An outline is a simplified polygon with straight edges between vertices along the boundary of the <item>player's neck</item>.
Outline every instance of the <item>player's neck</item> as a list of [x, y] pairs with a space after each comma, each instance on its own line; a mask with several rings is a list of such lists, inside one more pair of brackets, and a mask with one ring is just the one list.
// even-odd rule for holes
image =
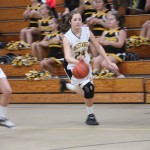
[[80, 37], [81, 33], [81, 28], [76, 29], [74, 28], [75, 29], [71, 28], [72, 32], [78, 37]]

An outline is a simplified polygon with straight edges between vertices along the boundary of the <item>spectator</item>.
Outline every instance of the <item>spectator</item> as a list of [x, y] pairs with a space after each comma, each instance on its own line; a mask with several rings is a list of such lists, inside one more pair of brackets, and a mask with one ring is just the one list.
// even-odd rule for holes
[[29, 47], [33, 41], [33, 39], [32, 35], [35, 34], [39, 34], [38, 29], [37, 31], [38, 24], [38, 20], [40, 17], [39, 10], [41, 5], [42, 4], [37, 1], [39, 0], [31, 0], [31, 4], [28, 6], [27, 7], [24, 13], [23, 14], [23, 15], [25, 19], [25, 20], [29, 20], [30, 24], [29, 22], [29, 26], [21, 30], [20, 36], [20, 40], [21, 38], [22, 42], [25, 42], [29, 44]]
[[46, 2], [50, 7], [53, 14], [55, 18], [58, 18], [58, 15], [55, 8], [56, 6], [56, 0], [46, 0]]
[[87, 18], [91, 17], [92, 14], [97, 12], [96, 11], [96, 10], [94, 6], [94, 1], [92, 0], [85, 0], [87, 1], [84, 0], [80, 0], [79, 12], [82, 14], [82, 21], [85, 22]]
[[[58, 59], [63, 58], [62, 47], [61, 42], [62, 44], [62, 35], [58, 30], [58, 26], [59, 24], [57, 20], [56, 19], [52, 19], [50, 24], [51, 30], [52, 32], [45, 37], [42, 41], [37, 44], [36, 48], [32, 50], [32, 52], [33, 56], [38, 57], [38, 58], [41, 62], [42, 69], [44, 69], [50, 71], [52, 74], [51, 64], [56, 64], [60, 63], [61, 65], [60, 61], [55, 60]], [[45, 51], [46, 53], [46, 57], [50, 57], [43, 60], [44, 56], [44, 50], [47, 50]]]
[[80, 0], [65, 0], [64, 3], [65, 11], [63, 12], [63, 16], [68, 14], [73, 10], [77, 9], [79, 6]]
[[[51, 21], [52, 17], [49, 15], [50, 11], [49, 6], [46, 4], [42, 4], [40, 9], [40, 13], [42, 17], [42, 19], [38, 21], [39, 24], [38, 29], [41, 34], [41, 36], [40, 40], [43, 40], [45, 36], [49, 34], [51, 31]], [[41, 60], [43, 59], [43, 55], [42, 54], [37, 56], [36, 53], [37, 50], [39, 46], [38, 46], [40, 42], [39, 40], [37, 41], [33, 43], [32, 42], [31, 49], [32, 47], [32, 52], [33, 56], [37, 57], [39, 59], [37, 60]]]
[[[120, 62], [123, 62], [125, 59], [126, 53], [125, 55], [125, 50], [126, 34], [125, 30], [123, 28], [119, 27], [120, 18], [118, 14], [113, 14], [112, 12], [108, 12], [110, 13], [107, 16], [107, 21], [109, 28], [109, 30], [104, 31], [100, 42], [108, 55], [108, 56], [112, 62], [116, 64]], [[106, 68], [112, 71], [111, 69], [111, 68], [108, 67], [106, 62], [102, 57], [101, 55], [100, 55], [96, 57], [94, 61], [94, 69], [93, 73], [95, 76], [99, 75], [99, 71], [100, 72], [102, 68]], [[120, 73], [118, 70], [114, 70], [113, 72], [115, 73], [118, 78], [124, 78], [125, 76], [121, 74]], [[100, 67], [101, 65], [101, 69]]]
[[63, 60], [64, 56], [63, 57], [62, 44], [62, 36], [63, 36], [58, 30], [59, 23], [56, 19], [52, 19], [51, 22], [51, 27], [52, 31], [51, 34], [48, 35], [43, 39], [44, 40], [40, 42], [38, 52], [40, 52], [44, 50], [42, 49], [46, 47], [50, 48], [50, 51], [48, 55], [48, 58], [43, 59], [40, 63], [40, 64], [42, 68], [42, 70], [49, 70], [47, 71], [51, 72], [52, 76], [55, 76], [53, 71], [52, 68], [53, 65], [60, 66], [62, 64], [61, 60]]
[[[96, 13], [92, 13], [94, 14], [90, 17], [86, 19], [87, 25], [91, 27], [92, 29], [92, 31], [94, 35], [95, 36], [97, 41], [99, 42], [101, 36], [104, 30], [106, 30], [108, 27], [106, 20], [106, 16], [109, 11], [110, 10], [106, 8], [107, 3], [106, 0], [94, 0], [94, 5], [96, 9]], [[99, 54], [98, 53], [96, 50], [95, 51], [93, 46], [94, 45], [90, 44], [90, 49], [93, 56], [95, 57]]]
[[115, 10], [117, 10], [120, 15], [125, 15], [127, 13], [128, 7], [129, 7], [133, 4], [133, 0], [113, 0], [113, 5]]

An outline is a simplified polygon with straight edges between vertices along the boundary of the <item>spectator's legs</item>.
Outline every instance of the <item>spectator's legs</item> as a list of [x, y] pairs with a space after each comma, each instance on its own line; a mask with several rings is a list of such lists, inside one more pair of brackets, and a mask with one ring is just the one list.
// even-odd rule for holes
[[147, 35], [146, 37], [149, 41], [150, 39], [150, 20], [147, 26]]
[[49, 53], [49, 49], [48, 45], [49, 47], [49, 42], [47, 41], [42, 41], [38, 43], [37, 48], [38, 52], [39, 60], [43, 60], [43, 58], [47, 58]]
[[52, 65], [56, 65], [56, 63], [54, 59], [50, 58], [47, 58], [43, 59], [40, 63], [41, 68], [42, 66], [42, 70], [49, 70], [47, 71], [51, 72], [52, 76], [54, 74], [52, 69]]
[[23, 42], [27, 42], [26, 39], [26, 34], [27, 28], [25, 28], [21, 30], [20, 33], [20, 40], [25, 41]]
[[33, 27], [29, 29], [28, 29], [26, 33], [27, 42], [30, 46], [33, 42], [33, 38], [34, 39], [33, 35], [39, 35], [40, 34], [40, 30], [36, 29], [38, 28]]
[[[112, 69], [108, 67], [107, 63], [104, 59], [101, 64], [102, 67], [106, 68], [111, 71], [113, 72], [118, 76], [120, 76], [121, 75], [119, 71], [117, 70], [112, 70]], [[111, 61], [112, 62], [117, 64], [118, 62], [117, 58], [112, 56], [108, 56]]]
[[39, 61], [39, 58], [37, 48], [37, 43], [39, 42], [34, 42], [34, 44], [33, 42], [31, 46], [32, 54], [35, 58], [36, 56]]
[[141, 33], [140, 31], [140, 36], [144, 37], [148, 37], [146, 36], [148, 33], [148, 29], [149, 21], [145, 22], [142, 26]]

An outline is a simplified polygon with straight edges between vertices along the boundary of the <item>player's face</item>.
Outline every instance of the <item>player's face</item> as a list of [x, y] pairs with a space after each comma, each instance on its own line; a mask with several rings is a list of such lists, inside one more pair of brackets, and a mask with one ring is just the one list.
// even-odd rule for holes
[[110, 14], [108, 14], [107, 17], [107, 23], [110, 28], [114, 28], [118, 26], [118, 22], [115, 17], [114, 15]]
[[95, 0], [94, 2], [94, 6], [96, 10], [101, 10], [105, 8], [105, 2], [104, 4], [103, 0]]
[[82, 22], [81, 15], [78, 13], [73, 15], [71, 20], [70, 23], [72, 28], [80, 28], [82, 24]]

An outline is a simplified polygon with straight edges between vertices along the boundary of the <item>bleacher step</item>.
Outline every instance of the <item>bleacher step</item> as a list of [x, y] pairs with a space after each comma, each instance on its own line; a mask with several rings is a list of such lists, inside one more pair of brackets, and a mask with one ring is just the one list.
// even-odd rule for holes
[[[65, 93], [60, 93], [60, 85], [59, 83], [60, 79], [55, 79], [36, 81], [30, 81], [18, 79], [17, 80], [11, 79], [9, 81], [11, 85], [13, 91], [12, 98], [12, 103], [84, 103], [83, 98], [79, 95], [75, 94], [70, 91], [66, 91]], [[94, 102], [97, 103], [144, 103], [144, 85], [143, 87], [144, 82], [144, 78], [127, 78], [123, 79], [104, 79], [94, 80], [95, 88], [95, 93]]]
[[[106, 93], [110, 92], [111, 93], [115, 92], [118, 93], [125, 92], [129, 93], [144, 92], [144, 86], [143, 88], [144, 78], [127, 78], [121, 79], [113, 78], [111, 79], [102, 79], [94, 80], [95, 88], [95, 92], [98, 93]], [[31, 81], [19, 79], [15, 80], [16, 79], [9, 79], [9, 81], [12, 87], [13, 91], [13, 93], [58, 93], [60, 92], [59, 85], [60, 79], [54, 79], [35, 81]], [[69, 92], [71, 91], [66, 91]]]
[[145, 80], [145, 84], [146, 98], [146, 103], [150, 103], [150, 78], [146, 78]]
[[[128, 61], [121, 63], [118, 65], [121, 73], [127, 75], [149, 75], [150, 73], [150, 68], [149, 70], [150, 62], [149, 60], [141, 60], [139, 61]], [[1, 65], [0, 63], [0, 68], [2, 68], [7, 75], [7, 76], [11, 77], [14, 76], [12, 77], [19, 76], [25, 76], [25, 72], [26, 73], [29, 71], [34, 69], [35, 70], [40, 71], [41, 69], [40, 65], [38, 64], [34, 64], [30, 66], [26, 66], [18, 67], [12, 66], [11, 64], [7, 64]], [[66, 75], [65, 71], [64, 70], [63, 66], [57, 67], [53, 66], [53, 70], [55, 75], [62, 76]]]
[[[76, 94], [70, 93], [68, 94], [12, 94], [12, 98], [11, 103], [60, 103], [64, 104], [69, 103], [84, 103], [84, 100], [80, 95]], [[144, 94], [142, 93], [95, 93], [95, 95], [93, 99], [94, 103], [143, 103], [144, 101]]]

